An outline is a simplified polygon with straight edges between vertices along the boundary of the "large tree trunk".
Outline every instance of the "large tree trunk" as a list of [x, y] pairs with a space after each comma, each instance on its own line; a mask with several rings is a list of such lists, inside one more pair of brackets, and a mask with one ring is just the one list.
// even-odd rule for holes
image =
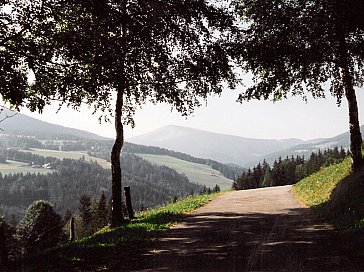
[[342, 78], [345, 90], [345, 95], [348, 101], [349, 115], [350, 140], [350, 149], [353, 161], [352, 168], [354, 172], [360, 169], [363, 165], [364, 161], [362, 155], [361, 149], [362, 143], [362, 137], [360, 129], [358, 109], [356, 96], [355, 91], [352, 85], [352, 80], [348, 68], [346, 69], [341, 69]]
[[350, 73], [349, 64], [349, 59], [346, 40], [345, 35], [345, 23], [343, 19], [342, 9], [343, 10], [342, 4], [345, 4], [341, 0], [337, 0], [336, 4], [337, 12], [336, 29], [337, 33], [338, 45], [338, 67], [345, 93], [348, 102], [349, 114], [350, 142], [350, 149], [353, 161], [352, 168], [354, 172], [359, 170], [363, 166], [364, 162], [361, 150], [362, 144], [362, 138], [360, 129], [358, 109], [356, 96], [355, 91], [353, 85], [353, 79]]
[[111, 156], [112, 182], [112, 213], [111, 224], [113, 227], [120, 226], [123, 220], [122, 205], [122, 188], [121, 177], [122, 179], [121, 170], [121, 163], [120, 158], [121, 152], [124, 142], [124, 134], [122, 121], [122, 117], [123, 95], [122, 90], [118, 90], [116, 105], [115, 110], [115, 123], [116, 137], [115, 142], [112, 149]]

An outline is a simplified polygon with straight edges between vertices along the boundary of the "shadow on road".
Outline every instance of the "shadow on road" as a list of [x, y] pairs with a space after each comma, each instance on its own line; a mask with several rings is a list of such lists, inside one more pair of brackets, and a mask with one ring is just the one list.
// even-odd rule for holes
[[230, 213], [203, 213], [193, 214], [186, 218], [185, 222], [177, 228], [162, 233], [163, 237], [154, 242], [150, 251], [131, 262], [135, 265], [130, 270], [153, 271], [284, 271], [341, 271], [357, 270], [347, 257], [341, 246], [341, 239], [336, 231], [319, 219], [310, 211], [306, 209], [286, 210], [280, 214], [250, 213], [246, 214]]

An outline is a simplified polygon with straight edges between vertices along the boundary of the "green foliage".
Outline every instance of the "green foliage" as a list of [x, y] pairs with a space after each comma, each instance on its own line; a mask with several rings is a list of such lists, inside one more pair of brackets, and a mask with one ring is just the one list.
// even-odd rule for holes
[[284, 1], [276, 0], [263, 2], [259, 0], [243, 0], [241, 8], [242, 18], [247, 24], [243, 46], [246, 68], [252, 72], [256, 81], [245, 93], [241, 95], [239, 99], [248, 99], [271, 98], [278, 100], [287, 97], [289, 93], [296, 95], [304, 95], [307, 91], [315, 97], [324, 97], [323, 84], [329, 82], [331, 91], [338, 99], [339, 104], [343, 95], [343, 84], [339, 71], [341, 57], [339, 47], [338, 27], [342, 28], [347, 45], [347, 61], [351, 71], [355, 86], [362, 86], [364, 78], [363, 66], [364, 56], [363, 37], [364, 27], [350, 27], [351, 22], [362, 24], [364, 15], [362, 11], [358, 12], [352, 3], [361, 1], [297, 1], [290, 0]]
[[32, 203], [28, 208], [24, 217], [19, 224], [17, 228], [16, 235], [19, 242], [24, 249], [26, 253], [32, 253], [55, 246], [64, 240], [63, 226], [61, 216], [56, 213], [52, 205], [45, 201], [39, 200]]

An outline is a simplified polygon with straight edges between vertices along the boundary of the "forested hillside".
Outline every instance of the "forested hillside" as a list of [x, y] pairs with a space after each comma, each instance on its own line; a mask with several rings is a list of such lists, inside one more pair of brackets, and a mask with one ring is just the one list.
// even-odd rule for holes
[[[93, 198], [98, 198], [101, 191], [104, 191], [108, 199], [109, 197], [111, 182], [111, 175], [109, 170], [103, 168], [95, 162], [88, 162], [81, 159], [77, 160], [65, 159], [61, 160], [49, 157], [44, 157], [26, 152], [21, 152], [7, 149], [9, 150], [1, 150], [1, 156], [2, 158], [28, 162], [32, 165], [38, 165], [39, 166], [46, 165], [54, 171], [46, 175], [34, 174], [16, 174], [0, 175], [0, 207], [1, 213], [8, 217], [14, 214], [18, 220], [22, 215], [26, 207], [35, 200], [40, 199], [46, 200], [53, 203], [58, 213], [64, 214], [68, 209], [76, 213], [79, 203], [79, 197], [83, 194], [89, 195]], [[169, 168], [155, 166], [133, 154], [125, 153], [123, 156], [123, 186], [131, 186], [131, 191], [134, 208], [138, 210], [142, 207], [152, 207], [169, 202], [175, 197], [182, 197], [192, 193], [197, 193], [202, 190], [202, 186], [190, 183], [186, 177]]]
[[298, 156], [289, 158], [288, 155], [284, 160], [280, 157], [271, 165], [264, 160], [263, 163], [259, 163], [251, 169], [241, 175], [233, 184], [233, 188], [237, 190], [249, 189], [293, 184], [306, 177], [318, 171], [322, 167], [330, 165], [334, 163], [340, 162], [348, 156], [348, 153], [342, 148], [335, 147], [334, 149], [327, 149], [322, 152], [320, 149], [317, 153], [313, 152], [307, 160], [303, 155], [302, 157]]

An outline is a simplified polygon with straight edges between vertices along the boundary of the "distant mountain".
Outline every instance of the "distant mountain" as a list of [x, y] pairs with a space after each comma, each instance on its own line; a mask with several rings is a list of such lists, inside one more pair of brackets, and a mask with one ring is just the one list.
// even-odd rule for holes
[[[330, 148], [334, 148], [335, 146], [340, 147], [342, 146], [346, 150], [350, 148], [350, 133], [346, 132], [331, 138], [322, 139], [318, 139], [310, 141], [305, 142], [304, 144], [300, 144], [280, 151], [269, 154], [263, 158], [259, 159], [261, 160], [265, 158], [268, 163], [272, 163], [276, 159], [280, 157], [285, 158], [283, 157], [290, 156], [303, 156], [303, 155], [307, 158], [313, 152]], [[361, 128], [362, 136], [364, 136], [364, 124]], [[253, 165], [259, 162], [259, 161], [253, 162], [249, 166]]]
[[[83, 138], [99, 140], [107, 140], [109, 139], [86, 131], [53, 124], [33, 118], [23, 114], [19, 113], [14, 116], [5, 120], [0, 123], [0, 128], [2, 129], [1, 134], [14, 134], [32, 136], [36, 136], [50, 138], [55, 138], [62, 135], [62, 136], [66, 135]], [[3, 117], [8, 112], [4, 112], [1, 113]], [[60, 114], [60, 118], [62, 117]]]
[[241, 166], [246, 165], [251, 161], [255, 161], [271, 153], [287, 149], [307, 142], [297, 139], [286, 139], [282, 140], [264, 139], [254, 139], [215, 133], [201, 130], [178, 126], [167, 126], [144, 135], [130, 138], [127, 141], [132, 143], [160, 147], [189, 154], [193, 156], [210, 159], [225, 163], [233, 163]]

